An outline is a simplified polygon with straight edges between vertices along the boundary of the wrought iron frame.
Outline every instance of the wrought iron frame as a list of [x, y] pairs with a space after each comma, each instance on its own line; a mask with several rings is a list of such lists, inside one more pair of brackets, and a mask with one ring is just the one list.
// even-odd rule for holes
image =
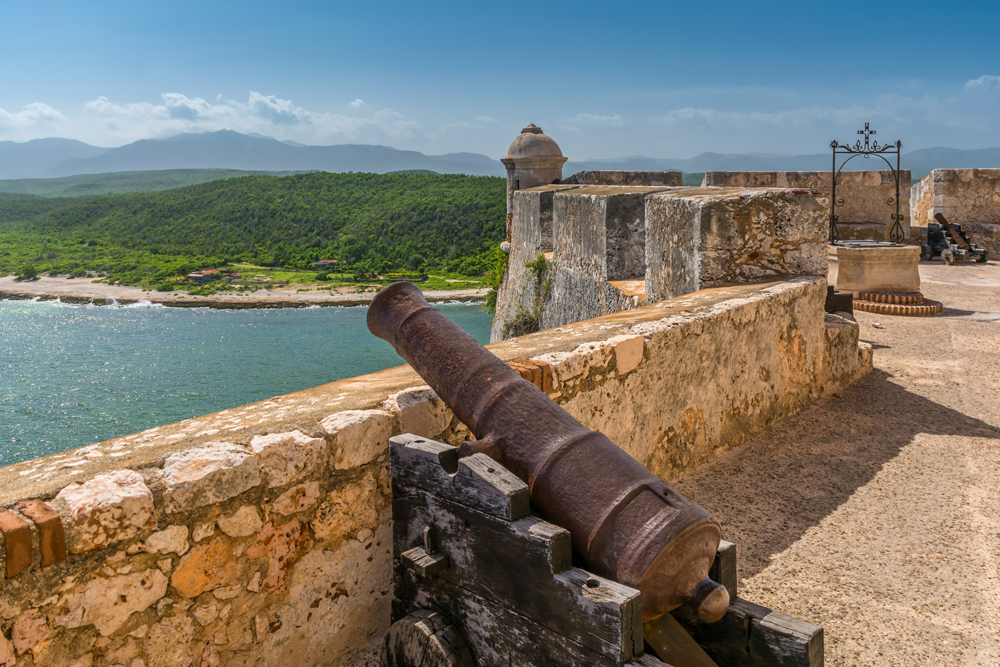
[[[831, 142], [832, 153], [831, 190], [830, 229], [829, 243], [833, 244], [839, 241], [837, 226], [839, 218], [836, 214], [836, 206], [844, 206], [844, 200], [837, 197], [836, 189], [838, 180], [843, 167], [854, 158], [862, 156], [866, 159], [876, 156], [882, 159], [893, 173], [895, 184], [895, 196], [888, 199], [886, 203], [890, 206], [895, 205], [895, 214], [891, 214], [890, 242], [899, 243], [904, 239], [902, 226], [903, 216], [900, 212], [900, 158], [902, 143], [898, 140], [894, 143], [880, 145], [877, 141], [871, 140], [871, 136], [876, 134], [876, 130], [871, 130], [867, 121], [863, 130], [858, 130], [857, 134], [864, 136], [864, 144], [859, 138], [853, 146], [840, 144], [835, 140]], [[896, 165], [894, 169], [885, 155], [896, 155]], [[838, 155], [850, 155], [841, 164], [837, 166]]]

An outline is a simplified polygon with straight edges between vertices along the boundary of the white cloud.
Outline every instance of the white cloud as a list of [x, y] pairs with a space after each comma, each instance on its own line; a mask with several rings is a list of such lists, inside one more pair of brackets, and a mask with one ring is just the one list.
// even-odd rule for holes
[[[379, 143], [405, 141], [419, 132], [419, 124], [391, 109], [353, 116], [308, 110], [286, 99], [251, 91], [246, 101], [226, 100], [220, 95], [214, 102], [176, 92], [162, 93], [160, 103], [138, 102], [120, 103], [103, 96], [85, 103], [80, 116], [69, 119], [46, 105], [29, 105], [24, 111], [12, 115], [0, 109], [0, 140], [16, 134], [18, 140], [43, 136], [54, 136], [54, 132], [102, 145], [118, 145], [146, 138], [161, 138], [188, 132], [194, 133], [227, 129], [245, 133], [254, 133], [311, 144], [332, 143], [347, 141]], [[25, 128], [20, 132], [3, 131], [16, 122]], [[42, 118], [50, 120], [49, 127], [42, 128]]]
[[965, 85], [965, 89], [1000, 88], [1000, 76], [990, 75], [985, 75], [969, 81]]
[[365, 102], [359, 98], [356, 98], [350, 102], [349, 106], [356, 108], [362, 108], [366, 106]]
[[42, 103], [32, 103], [25, 106], [21, 111], [9, 112], [0, 107], [0, 130], [15, 134], [25, 130], [30, 131], [35, 128], [48, 128], [66, 119], [62, 114], [52, 107]]
[[621, 115], [617, 114], [606, 116], [591, 114], [578, 113], [578, 114], [568, 119], [564, 119], [559, 122], [570, 125], [582, 125], [612, 127], [617, 128], [622, 127], [626, 124]]

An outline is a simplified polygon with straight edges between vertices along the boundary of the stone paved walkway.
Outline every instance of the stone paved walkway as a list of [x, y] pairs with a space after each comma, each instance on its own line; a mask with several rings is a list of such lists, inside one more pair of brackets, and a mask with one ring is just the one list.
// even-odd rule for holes
[[803, 411], [675, 483], [679, 492], [715, 513], [723, 523], [724, 538], [738, 544], [742, 597], [825, 627], [827, 666], [1000, 665], [1000, 428], [1000, 263], [949, 266], [934, 262], [921, 266], [924, 295], [945, 303], [943, 317], [908, 318], [857, 313], [862, 339], [874, 345], [876, 371], [862, 382]]

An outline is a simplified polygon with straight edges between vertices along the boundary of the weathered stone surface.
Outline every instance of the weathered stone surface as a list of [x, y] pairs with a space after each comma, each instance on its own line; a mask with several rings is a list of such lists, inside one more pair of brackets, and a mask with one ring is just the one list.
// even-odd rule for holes
[[180, 452], [167, 458], [163, 470], [163, 478], [167, 488], [168, 510], [174, 512], [187, 510], [224, 501], [260, 484], [257, 459], [249, 452], [236, 444], [224, 442], [214, 442], [200, 448]]
[[394, 421], [392, 415], [382, 410], [349, 410], [334, 414], [322, 420], [321, 424], [333, 440], [335, 449], [334, 464], [337, 469], [348, 469], [366, 464], [388, 450], [388, 440], [393, 434]]
[[920, 292], [919, 262], [920, 248], [913, 246], [857, 247], [828, 245], [827, 252], [829, 266], [828, 281], [839, 290], [853, 292], [867, 291], [876, 292]]
[[639, 335], [622, 335], [613, 337], [607, 341], [614, 351], [617, 370], [621, 375], [632, 371], [641, 363], [643, 356], [645, 341], [643, 337]]
[[433, 390], [425, 386], [410, 389], [391, 395], [384, 404], [388, 410], [396, 415], [401, 432], [428, 437], [434, 437], [441, 433], [450, 423], [453, 415], [444, 403]]
[[153, 625], [145, 641], [145, 652], [147, 656], [149, 667], [186, 667], [192, 664], [191, 645], [194, 634], [194, 622], [186, 616], [175, 616], [164, 619]]
[[218, 667], [221, 663], [221, 657], [218, 651], [210, 644], [206, 644], [202, 653], [202, 661], [201, 663], [202, 667]]
[[250, 581], [247, 585], [247, 590], [255, 593], [260, 592], [261, 586], [262, 574], [258, 571], [253, 573]]
[[260, 470], [269, 476], [269, 488], [282, 486], [319, 470], [323, 464], [326, 452], [326, 442], [320, 438], [311, 438], [298, 430], [290, 432], [255, 436], [251, 442], [251, 447], [258, 459]]
[[186, 598], [193, 598], [208, 590], [232, 583], [238, 569], [231, 550], [231, 542], [225, 538], [219, 537], [206, 544], [193, 547], [190, 552], [180, 560], [171, 577], [170, 582], [180, 595]]
[[315, 481], [293, 486], [276, 499], [272, 505], [272, 511], [288, 516], [311, 508], [319, 500], [319, 483]]
[[215, 598], [219, 600], [229, 600], [234, 598], [242, 591], [242, 586], [238, 584], [215, 589], [212, 593]]
[[281, 594], [286, 592], [290, 568], [308, 547], [309, 538], [302, 523], [296, 518], [285, 524], [276, 524], [272, 521], [267, 523], [260, 532], [254, 544], [246, 550], [246, 555], [251, 558], [268, 557], [268, 571], [262, 583], [264, 589], [273, 594]]
[[18, 656], [30, 651], [36, 660], [42, 655], [49, 646], [49, 640], [52, 635], [47, 619], [38, 609], [29, 609], [21, 614], [14, 624], [12, 631], [12, 642]]
[[172, 553], [182, 555], [188, 551], [188, 534], [189, 530], [187, 526], [177, 525], [173, 525], [161, 531], [154, 533], [147, 538], [144, 545], [145, 549], [148, 553], [159, 553], [163, 554]]
[[261, 528], [263, 524], [256, 508], [249, 505], [244, 505], [232, 515], [219, 517], [217, 521], [219, 527], [222, 532], [231, 537], [245, 537], [257, 533]]
[[335, 545], [353, 535], [360, 530], [366, 528], [374, 530], [378, 524], [378, 506], [380, 501], [374, 476], [369, 473], [357, 481], [347, 484], [340, 488], [331, 491], [325, 502], [318, 508], [311, 524], [315, 536], [319, 539], [329, 541]]
[[203, 626], [210, 624], [218, 617], [218, 607], [214, 604], [195, 607], [192, 614], [197, 622]]
[[[281, 646], [284, 654], [297, 656], [304, 664], [328, 664], [331, 656], [339, 656], [366, 645], [373, 638], [384, 634], [389, 624], [389, 605], [391, 597], [391, 529], [385, 524], [378, 528], [371, 544], [364, 544], [355, 540], [348, 541], [335, 551], [317, 548], [306, 554], [293, 568], [287, 601], [275, 615], [283, 622], [264, 646]], [[302, 633], [295, 628], [304, 624], [325, 628], [337, 628], [335, 632]]]
[[267, 635], [269, 626], [268, 618], [262, 614], [258, 614], [253, 618], [254, 628], [254, 639], [255, 643], [259, 643], [263, 642]]
[[13, 643], [0, 633], [0, 664], [4, 667], [15, 667], [17, 660]]
[[[837, 184], [837, 199], [843, 203], [837, 207], [837, 214], [841, 224], [840, 239], [888, 240], [890, 216], [895, 214], [894, 200], [896, 192], [895, 176], [891, 170], [841, 171]], [[828, 208], [831, 191], [830, 171], [796, 171], [792, 172], [706, 172], [702, 186], [711, 187], [760, 188], [786, 188], [814, 190], [822, 194]], [[905, 218], [910, 215], [911, 201], [911, 171], [903, 169], [899, 171], [900, 183], [900, 213], [905, 217], [902, 225], [905, 234], [909, 223]]]
[[106, 579], [92, 579], [81, 591], [67, 596], [65, 603], [68, 609], [67, 614], [56, 619], [55, 624], [69, 628], [75, 628], [93, 624], [103, 636], [110, 635], [123, 625], [133, 613], [143, 611], [166, 594], [168, 578], [156, 568], [140, 572], [117, 576]]
[[192, 532], [192, 539], [196, 542], [200, 542], [206, 538], [211, 537], [215, 531], [215, 526], [214, 522], [210, 522], [197, 525]]
[[53, 505], [68, 522], [70, 551], [75, 554], [106, 546], [135, 536], [153, 514], [153, 498], [141, 475], [131, 470], [116, 470], [93, 478], [82, 484], [74, 483], [67, 486], [56, 496]]

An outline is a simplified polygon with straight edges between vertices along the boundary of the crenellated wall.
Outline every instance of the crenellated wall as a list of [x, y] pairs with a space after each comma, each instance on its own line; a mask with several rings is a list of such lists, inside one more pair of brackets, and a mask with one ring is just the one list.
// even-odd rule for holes
[[[844, 202], [837, 207], [838, 231], [841, 239], [888, 240], [890, 218], [895, 212], [895, 179], [891, 170], [873, 170], [869, 171], [842, 171], [837, 182], [837, 200]], [[825, 206], [829, 207], [831, 184], [829, 171], [803, 172], [721, 172], [706, 172], [702, 183], [703, 187], [787, 188], [816, 190], [826, 198]], [[904, 217], [902, 224], [904, 235], [909, 234], [910, 217], [911, 171], [900, 169], [900, 214]]]
[[[526, 189], [515, 194], [511, 246], [506, 275], [500, 289], [491, 337], [494, 342], [530, 331], [551, 328], [669, 298], [707, 287], [825, 273], [826, 217], [822, 200], [812, 190], [675, 187], [642, 185], [583, 185], [562, 184]], [[539, 264], [538, 255], [545, 256], [544, 266]]]
[[[405, 431], [457, 444], [471, 434], [407, 366], [403, 366], [244, 406], [0, 469], [1, 568], [8, 576], [0, 582], [0, 665], [168, 667], [231, 665], [362, 665], [389, 625], [391, 530], [388, 438]], [[658, 475], [673, 479], [871, 369], [871, 349], [858, 342], [858, 324], [823, 312], [826, 280], [801, 276], [790, 281], [716, 288], [495, 344], [490, 350], [542, 385], [551, 396], [585, 424], [601, 430]]]

